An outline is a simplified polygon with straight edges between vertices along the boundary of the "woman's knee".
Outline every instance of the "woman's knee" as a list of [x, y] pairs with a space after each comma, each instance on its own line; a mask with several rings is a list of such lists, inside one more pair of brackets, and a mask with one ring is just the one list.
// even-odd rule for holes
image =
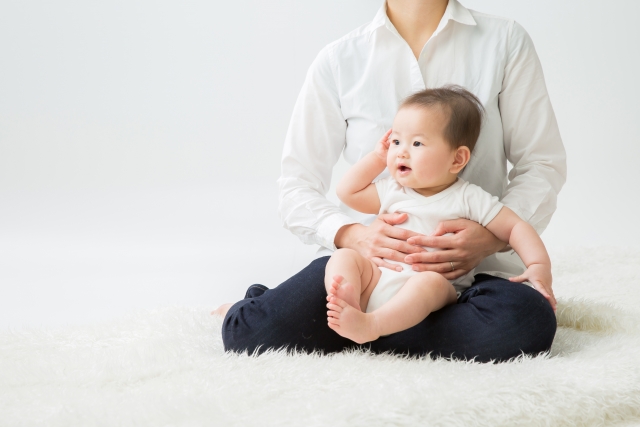
[[230, 308], [223, 322], [222, 329], [223, 343], [227, 351], [247, 351], [252, 352], [259, 349], [276, 348], [291, 343], [300, 336], [310, 336], [314, 334], [318, 324], [326, 325], [325, 291], [323, 282], [324, 270], [328, 257], [323, 257], [315, 260], [302, 270], [275, 288], [266, 290], [256, 297], [243, 299]]
[[529, 286], [516, 283], [512, 290], [515, 290], [511, 305], [511, 311], [514, 320], [519, 327], [518, 332], [521, 337], [521, 350], [528, 354], [536, 354], [550, 350], [557, 328], [557, 320], [553, 309], [548, 301], [540, 292]]
[[557, 321], [551, 305], [540, 293], [531, 287], [520, 283], [512, 283], [502, 279], [497, 279], [484, 282], [474, 286], [475, 291], [464, 296], [468, 302], [476, 306], [479, 310], [489, 314], [494, 333], [503, 335], [505, 340], [513, 345], [513, 357], [522, 353], [535, 354], [548, 351], [551, 347], [557, 328]]

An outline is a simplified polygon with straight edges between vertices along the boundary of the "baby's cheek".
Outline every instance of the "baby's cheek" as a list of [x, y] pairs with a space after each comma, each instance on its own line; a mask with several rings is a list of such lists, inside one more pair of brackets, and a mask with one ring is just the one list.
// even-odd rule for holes
[[391, 150], [389, 150], [387, 157], [387, 168], [391, 171], [393, 167], [393, 158], [394, 158], [391, 154]]

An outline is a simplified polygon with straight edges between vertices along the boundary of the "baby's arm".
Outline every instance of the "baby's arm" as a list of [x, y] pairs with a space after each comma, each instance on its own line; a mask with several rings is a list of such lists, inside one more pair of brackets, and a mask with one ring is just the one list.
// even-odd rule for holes
[[379, 213], [381, 204], [376, 187], [372, 182], [385, 168], [387, 163], [386, 159], [389, 146], [388, 138], [392, 130], [390, 128], [377, 144], [374, 150], [362, 158], [349, 169], [338, 184], [336, 192], [340, 200], [353, 209], [363, 213], [368, 213], [375, 214]]
[[519, 256], [527, 267], [526, 271], [520, 276], [509, 278], [515, 282], [523, 282], [527, 279], [549, 301], [555, 312], [556, 308], [556, 301], [552, 289], [551, 263], [545, 247], [535, 229], [507, 207], [503, 207], [498, 215], [485, 227], [501, 240], [509, 243]]

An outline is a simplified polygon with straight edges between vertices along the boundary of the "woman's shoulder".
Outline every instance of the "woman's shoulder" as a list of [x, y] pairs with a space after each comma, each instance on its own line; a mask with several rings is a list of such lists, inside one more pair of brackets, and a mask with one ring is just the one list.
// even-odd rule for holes
[[358, 27], [339, 38], [327, 44], [322, 50], [328, 54], [333, 55], [338, 54], [346, 50], [352, 52], [354, 47], [359, 48], [365, 47], [368, 43], [370, 34], [373, 30], [371, 21]]
[[366, 23], [339, 38], [325, 45], [317, 54], [313, 65], [319, 66], [321, 64], [335, 63], [336, 59], [336, 56], [347, 51], [354, 52], [353, 47], [356, 46], [366, 44], [371, 30], [371, 23]]
[[525, 39], [529, 40], [529, 35], [522, 25], [513, 19], [501, 16], [484, 13], [469, 9], [468, 9], [476, 23], [476, 30], [485, 33], [493, 33], [502, 38], [519, 41]]
[[514, 20], [506, 17], [484, 13], [472, 9], [468, 9], [470, 13], [478, 25], [503, 26], [508, 26], [515, 21]]

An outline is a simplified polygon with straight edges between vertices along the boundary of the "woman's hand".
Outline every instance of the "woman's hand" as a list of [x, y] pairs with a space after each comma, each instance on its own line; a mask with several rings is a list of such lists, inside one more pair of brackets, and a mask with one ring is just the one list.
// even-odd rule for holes
[[390, 144], [389, 137], [393, 129], [389, 129], [377, 143], [374, 149], [374, 152], [386, 165], [387, 161], [387, 156]]
[[[459, 278], [473, 269], [485, 258], [506, 247], [506, 243], [501, 241], [485, 228], [474, 221], [463, 219], [441, 222], [431, 236], [415, 236], [407, 239], [408, 244], [443, 249], [439, 251], [414, 253], [405, 257], [404, 262], [411, 265], [415, 271], [434, 271], [442, 274], [446, 279], [453, 280]], [[454, 233], [451, 235], [444, 235], [448, 233]]]
[[383, 258], [403, 263], [405, 258], [409, 254], [416, 254], [424, 252], [423, 248], [408, 243], [407, 239], [414, 237], [426, 237], [416, 232], [393, 226], [407, 221], [407, 215], [403, 213], [396, 213], [392, 214], [381, 214], [369, 227], [357, 223], [344, 226], [336, 233], [335, 243], [338, 248], [347, 247], [355, 250], [363, 256], [371, 260], [377, 265], [395, 270], [397, 265], [384, 261]]

